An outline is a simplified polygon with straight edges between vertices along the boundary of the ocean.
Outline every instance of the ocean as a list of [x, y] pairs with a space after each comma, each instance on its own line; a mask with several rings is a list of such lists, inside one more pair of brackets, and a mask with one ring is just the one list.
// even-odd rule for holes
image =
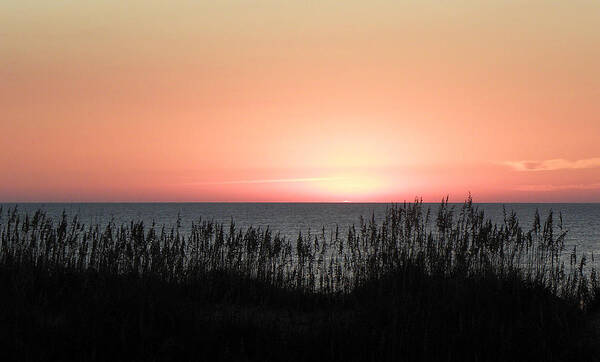
[[[305, 234], [319, 232], [324, 228], [327, 234], [334, 232], [337, 226], [342, 236], [346, 233], [349, 226], [353, 224], [358, 226], [361, 215], [368, 220], [372, 215], [380, 221], [390, 204], [383, 203], [20, 203], [0, 203], [4, 211], [17, 206], [20, 213], [31, 213], [39, 209], [43, 210], [54, 219], [58, 220], [64, 212], [71, 218], [77, 215], [82, 223], [89, 225], [105, 225], [112, 220], [118, 225], [135, 221], [143, 221], [145, 225], [165, 226], [169, 228], [175, 225], [179, 216], [183, 233], [190, 229], [193, 222], [197, 222], [201, 219], [228, 223], [233, 220], [238, 227], [245, 228], [252, 226], [265, 228], [269, 227], [272, 231], [293, 239], [297, 238], [299, 232]], [[554, 213], [557, 225], [559, 212], [563, 217], [563, 228], [567, 230], [566, 243], [568, 250], [577, 245], [577, 251], [588, 254], [600, 252], [600, 204], [541, 203], [537, 204], [515, 203], [510, 204], [490, 203], [474, 204], [487, 215], [495, 223], [503, 223], [503, 209], [515, 212], [526, 231], [531, 225], [538, 209], [543, 221], [551, 209]], [[439, 203], [425, 203], [424, 207], [429, 207], [434, 214]], [[449, 204], [458, 211], [463, 204]]]

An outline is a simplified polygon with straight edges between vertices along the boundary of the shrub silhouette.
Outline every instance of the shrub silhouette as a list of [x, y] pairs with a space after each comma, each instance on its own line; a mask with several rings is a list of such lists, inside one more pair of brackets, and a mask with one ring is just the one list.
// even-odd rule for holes
[[459, 209], [443, 200], [435, 215], [419, 201], [389, 206], [381, 223], [364, 219], [341, 235], [340, 231], [299, 234], [297, 240], [290, 240], [266, 228], [238, 229], [233, 221], [228, 226], [203, 219], [192, 225], [190, 233], [182, 234], [180, 221], [170, 229], [131, 221], [128, 225], [87, 226], [65, 214], [56, 223], [42, 211], [23, 216], [16, 208], [1, 213], [0, 271], [2, 336], [6, 358], [23, 360], [54, 359], [103, 360], [109, 358], [123, 360], [323, 360], [563, 360], [593, 357], [595, 333], [587, 328], [585, 309], [597, 305], [600, 288], [595, 270], [586, 268], [586, 258], [566, 252], [561, 218], [556, 226], [552, 211], [543, 223], [537, 212], [531, 229], [523, 230], [515, 214], [505, 212], [504, 223], [494, 225], [469, 199]]

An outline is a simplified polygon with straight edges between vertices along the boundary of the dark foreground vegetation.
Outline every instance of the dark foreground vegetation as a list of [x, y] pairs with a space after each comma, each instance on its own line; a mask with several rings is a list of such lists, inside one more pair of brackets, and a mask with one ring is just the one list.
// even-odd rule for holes
[[157, 361], [208, 361], [212, 360], [253, 361], [516, 361], [594, 360], [598, 352], [593, 322], [600, 286], [594, 271], [585, 268], [585, 259], [565, 251], [564, 232], [551, 213], [543, 223], [537, 216], [531, 230], [523, 230], [514, 214], [507, 214], [502, 225], [494, 225], [468, 200], [462, 208], [453, 209], [444, 201], [434, 216], [419, 202], [389, 207], [383, 222], [365, 221], [341, 233], [309, 233], [291, 241], [263, 229], [238, 230], [233, 223], [229, 226], [201, 220], [183, 237], [179, 224], [171, 229], [133, 222], [128, 225], [84, 226], [76, 219], [51, 220], [42, 212], [24, 216], [15, 209], [1, 212], [0, 279], [0, 339], [2, 360]]

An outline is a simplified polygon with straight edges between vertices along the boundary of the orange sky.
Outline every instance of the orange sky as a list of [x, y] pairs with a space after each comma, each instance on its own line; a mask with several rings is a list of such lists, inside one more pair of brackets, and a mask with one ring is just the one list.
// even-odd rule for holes
[[404, 201], [421, 195], [426, 201], [439, 201], [444, 194], [459, 202], [471, 191], [476, 201], [505, 202], [551, 201], [600, 203], [600, 1], [569, 1], [296, 1], [42, 1], [8, 0], [0, 3], [0, 201]]

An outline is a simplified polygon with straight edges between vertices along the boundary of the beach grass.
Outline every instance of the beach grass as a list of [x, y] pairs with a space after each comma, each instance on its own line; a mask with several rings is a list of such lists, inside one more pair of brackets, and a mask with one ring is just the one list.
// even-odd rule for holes
[[132, 221], [125, 225], [86, 225], [66, 215], [55, 221], [42, 211], [24, 215], [16, 208], [0, 212], [0, 322], [0, 342], [7, 360], [63, 360], [194, 361], [199, 360], [304, 361], [308, 360], [421, 361], [477, 361], [594, 359], [598, 351], [593, 323], [600, 287], [593, 266], [586, 266], [586, 257], [566, 249], [561, 217], [535, 215], [532, 227], [522, 228], [515, 213], [506, 212], [503, 223], [493, 224], [470, 198], [460, 207], [453, 207], [444, 199], [434, 213], [420, 201], [389, 206], [381, 222], [372, 216], [345, 230], [306, 232], [291, 240], [266, 228], [238, 228], [233, 221], [228, 225], [200, 219], [184, 234], [179, 220], [171, 228]]

